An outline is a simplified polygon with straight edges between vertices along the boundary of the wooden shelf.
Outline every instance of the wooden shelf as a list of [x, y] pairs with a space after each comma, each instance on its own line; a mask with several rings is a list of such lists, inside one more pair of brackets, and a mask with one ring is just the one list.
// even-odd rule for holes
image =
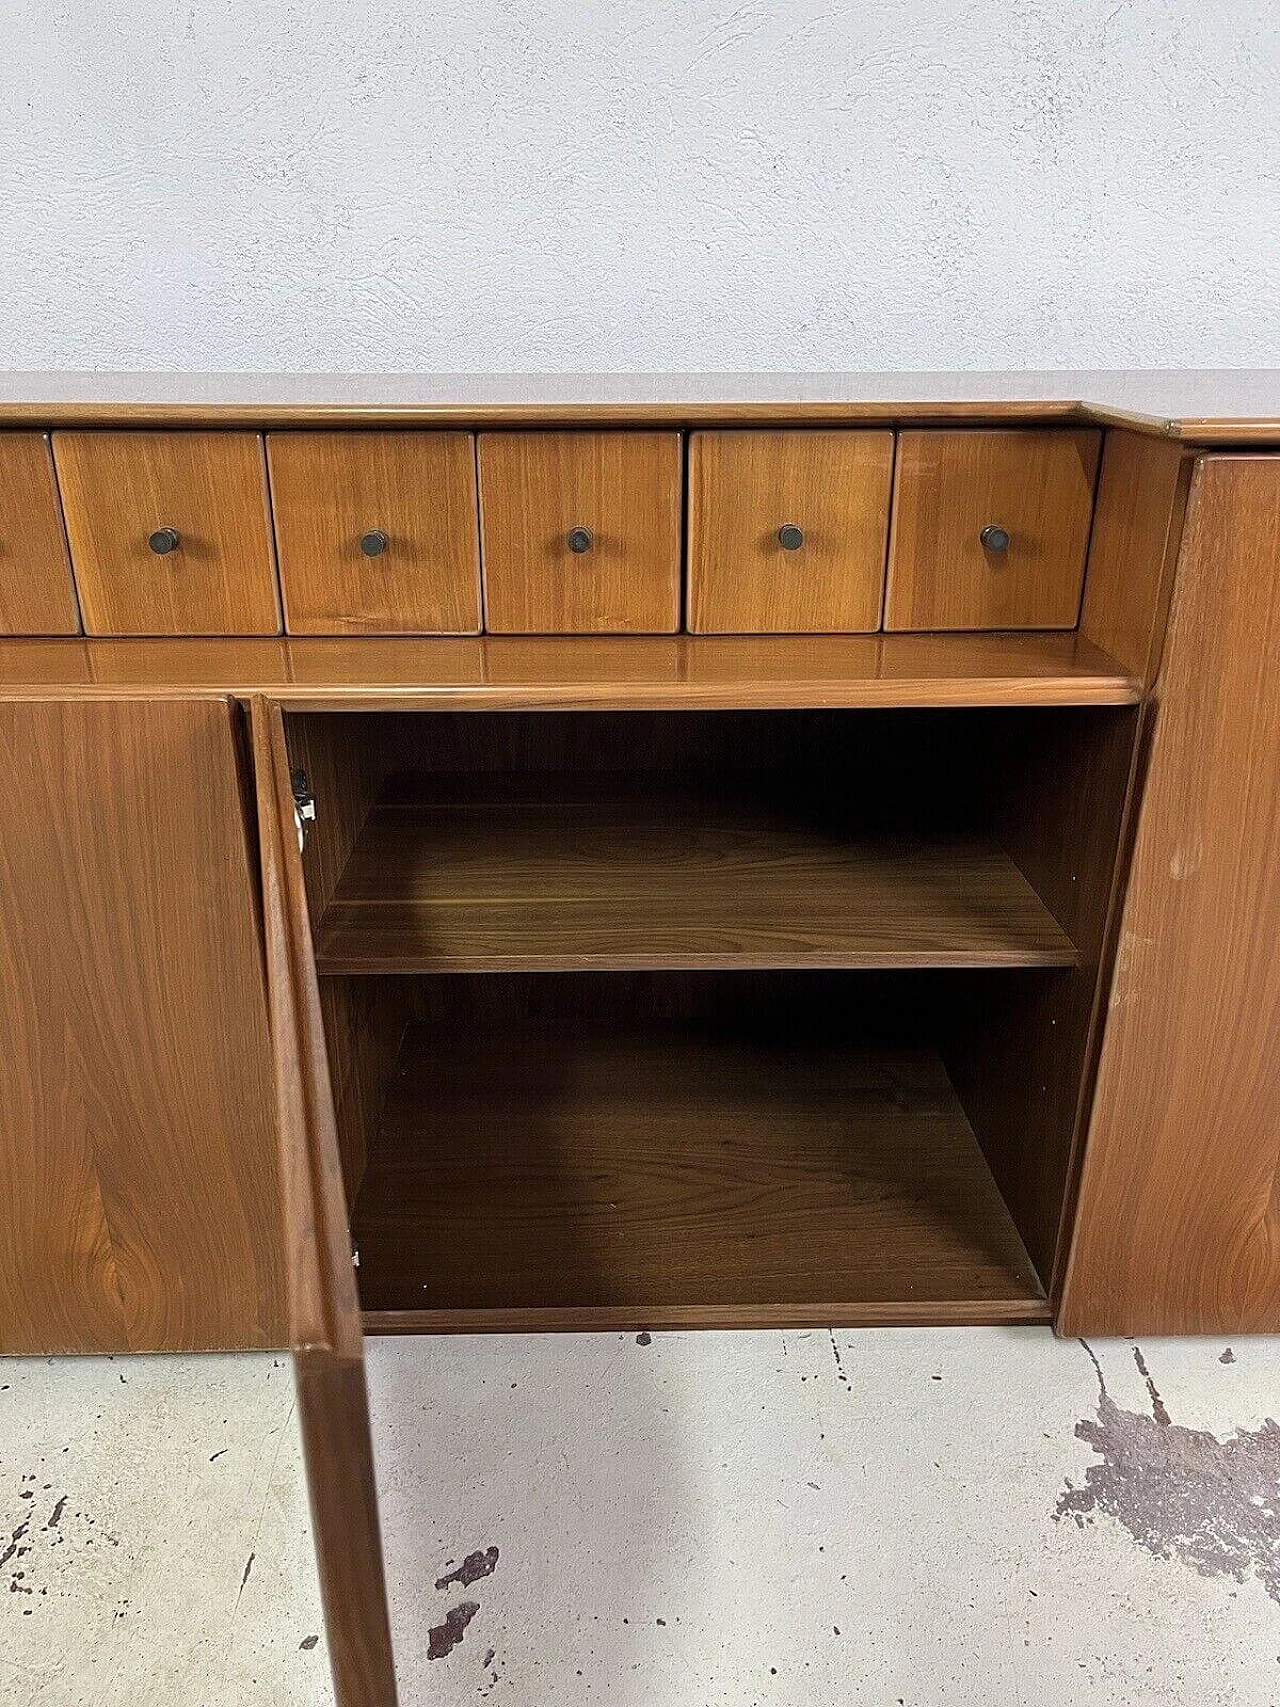
[[781, 636], [378, 637], [277, 639], [0, 639], [0, 677], [9, 696], [120, 697], [165, 693], [267, 696], [297, 708], [450, 708], [665, 709], [1120, 705], [1138, 702], [1142, 683], [1113, 658], [1074, 632]]
[[1077, 952], [1013, 862], [993, 847], [950, 839], [895, 837], [853, 839], [794, 810], [710, 791], [664, 792], [652, 781], [596, 792], [571, 778], [492, 781], [444, 777], [432, 804], [377, 804], [361, 832], [318, 931], [317, 956], [321, 973], [412, 973], [438, 971], [618, 969], [1010, 967], [1074, 965]]
[[1050, 1316], [1042, 1290], [937, 1055], [928, 1049], [824, 1044], [737, 1028], [710, 1030], [688, 1023], [638, 1029], [547, 1027], [441, 1034], [438, 1027], [410, 1027], [353, 1216], [362, 1302], [372, 1331], [850, 1324], [873, 1322], [1044, 1321]]

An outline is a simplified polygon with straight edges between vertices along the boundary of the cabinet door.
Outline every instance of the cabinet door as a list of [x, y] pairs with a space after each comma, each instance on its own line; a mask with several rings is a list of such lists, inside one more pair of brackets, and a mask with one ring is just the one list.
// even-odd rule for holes
[[1275, 1332], [1280, 1329], [1280, 755], [1280, 457], [1206, 456], [1196, 468], [1156, 699], [1155, 728], [1119, 942], [1075, 1226], [1058, 1323], [1064, 1334]]
[[263, 879], [263, 907], [283, 1161], [282, 1189], [289, 1258], [289, 1294], [297, 1392], [319, 1576], [337, 1707], [395, 1707], [397, 1697], [384, 1576], [358, 1302], [354, 1277], [340, 1154], [280, 708], [255, 698], [250, 711]]
[[288, 1343], [274, 1101], [262, 949], [230, 704], [221, 700], [43, 701], [0, 702], [0, 1223], [0, 1351], [30, 1353], [166, 1351], [284, 1346]]

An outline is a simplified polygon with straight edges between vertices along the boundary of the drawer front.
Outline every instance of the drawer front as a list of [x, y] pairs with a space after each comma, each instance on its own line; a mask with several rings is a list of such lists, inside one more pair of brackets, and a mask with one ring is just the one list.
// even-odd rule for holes
[[688, 627], [696, 633], [857, 632], [878, 629], [881, 619], [894, 438], [889, 431], [818, 430], [802, 431], [738, 430], [694, 433], [690, 447]]
[[884, 627], [890, 630], [959, 630], [1075, 627], [1078, 616], [1101, 439], [1098, 431], [904, 431], [899, 438]]
[[267, 445], [286, 631], [295, 634], [392, 633], [478, 633], [480, 626], [480, 578], [474, 440], [467, 432], [271, 433]]
[[122, 431], [56, 432], [54, 446], [72, 560], [88, 635], [277, 634], [280, 622], [263, 445], [260, 435], [244, 432], [140, 432]]
[[0, 432], [0, 635], [62, 635], [79, 633], [80, 622], [65, 542], [49, 438], [39, 433]]
[[680, 624], [681, 442], [678, 432], [487, 432], [478, 439], [486, 627], [496, 633], [671, 633]]

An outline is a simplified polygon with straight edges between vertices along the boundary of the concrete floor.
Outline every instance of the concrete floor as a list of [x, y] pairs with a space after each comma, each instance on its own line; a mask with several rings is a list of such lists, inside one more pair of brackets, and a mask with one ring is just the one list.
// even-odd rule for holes
[[[686, 1335], [478, 1338], [370, 1341], [369, 1355], [386, 1543], [404, 1703], [701, 1707], [848, 1703], [911, 1707], [1159, 1703], [1272, 1707], [1280, 1698], [1280, 1428], [1280, 1340], [1057, 1343], [1041, 1329]], [[8, 1706], [317, 1707], [330, 1701], [287, 1360], [242, 1358], [0, 1362], [0, 1696]]]

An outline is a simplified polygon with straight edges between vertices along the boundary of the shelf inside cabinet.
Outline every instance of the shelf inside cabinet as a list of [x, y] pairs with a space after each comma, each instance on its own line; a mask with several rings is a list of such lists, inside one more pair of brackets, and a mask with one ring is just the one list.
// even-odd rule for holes
[[1050, 1315], [1041, 1287], [937, 1054], [926, 1046], [823, 1040], [806, 1031], [684, 1021], [625, 1025], [409, 1026], [354, 1210], [361, 1301], [373, 1331], [823, 1324], [913, 1321], [1044, 1321]]
[[1078, 952], [1011, 858], [983, 839], [846, 829], [837, 811], [713, 781], [703, 786], [661, 786], [651, 778], [429, 776], [384, 792], [366, 820], [317, 929], [318, 970], [332, 974], [595, 969], [1017, 967], [1074, 965]]

